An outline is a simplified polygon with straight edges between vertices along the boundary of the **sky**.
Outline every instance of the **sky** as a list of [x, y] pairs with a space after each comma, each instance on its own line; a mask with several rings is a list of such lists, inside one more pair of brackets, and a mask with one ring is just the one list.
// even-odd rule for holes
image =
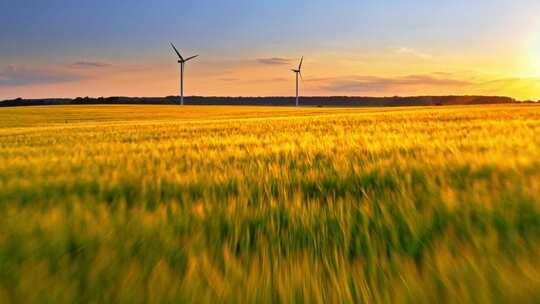
[[178, 95], [179, 69], [175, 55], [169, 44], [173, 42], [184, 56], [201, 55], [186, 65], [185, 95], [214, 96], [292, 96], [295, 92], [295, 74], [289, 70], [296, 67], [301, 56], [305, 56], [301, 86], [302, 95], [321, 96], [501, 95], [510, 96], [520, 100], [540, 98], [540, 1], [536, 0], [368, 0], [153, 0], [78, 0], [1, 0], [0, 5], [0, 99], [92, 96], [161, 96]]

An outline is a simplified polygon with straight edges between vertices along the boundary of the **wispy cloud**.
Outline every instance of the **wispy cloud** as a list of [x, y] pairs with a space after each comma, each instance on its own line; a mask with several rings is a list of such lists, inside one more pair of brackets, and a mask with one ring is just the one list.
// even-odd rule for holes
[[22, 86], [40, 84], [51, 84], [68, 82], [80, 80], [85, 78], [84, 76], [57, 70], [41, 69], [15, 65], [9, 65], [0, 71], [0, 86]]
[[225, 77], [226, 78], [220, 78], [217, 80], [228, 82], [238, 81], [239, 80], [238, 78], [234, 78], [230, 77], [229, 78]]
[[282, 82], [288, 81], [288, 79], [283, 77], [275, 77], [273, 78], [261, 78], [251, 79], [247, 78], [241, 81], [244, 83], [253, 84], [271, 83]]
[[524, 99], [529, 99], [534, 98], [535, 100], [540, 93], [540, 77], [512, 77], [510, 78], [504, 78], [481, 81], [476, 86], [482, 94], [493, 94], [493, 92], [497, 92], [497, 94], [515, 96], [513, 97]]
[[272, 57], [274, 58], [261, 58], [257, 59], [257, 62], [261, 64], [272, 65], [283, 65], [290, 64], [291, 60], [286, 58]]
[[407, 55], [415, 57], [422, 59], [432, 59], [433, 57], [431, 54], [425, 53], [412, 48], [406, 47], [399, 47], [394, 50], [395, 53], [398, 54], [403, 55]]
[[319, 87], [325, 90], [335, 92], [381, 92], [399, 89], [422, 86], [437, 87], [464, 87], [472, 84], [470, 81], [436, 77], [427, 73], [426, 75], [412, 75], [400, 77], [393, 77], [359, 76], [347, 77], [343, 78], [323, 79], [330, 82]]
[[353, 75], [345, 76], [313, 78], [306, 80], [323, 92], [357, 95], [362, 94], [370, 95], [405, 94], [414, 94], [423, 95], [438, 92], [442, 94], [451, 94], [492, 95], [511, 96], [520, 99], [536, 99], [540, 92], [540, 77], [517, 77], [499, 78], [494, 75], [484, 75], [480, 76], [467, 72], [460, 73], [450, 72], [433, 72], [433, 73], [383, 77], [367, 75]]
[[112, 64], [102, 62], [88, 61], [78, 61], [71, 64], [70, 65], [71, 67], [82, 68], [101, 68], [110, 67], [111, 65]]

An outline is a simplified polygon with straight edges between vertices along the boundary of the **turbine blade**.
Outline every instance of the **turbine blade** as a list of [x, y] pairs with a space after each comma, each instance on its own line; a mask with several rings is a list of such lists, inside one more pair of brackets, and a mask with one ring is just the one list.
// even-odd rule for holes
[[301, 70], [302, 65], [303, 61], [303, 56], [302, 56], [299, 66], [298, 70]]
[[199, 56], [200, 55], [194, 55], [196, 56], [192, 56], [190, 57], [185, 59], [184, 61], [186, 62]]
[[303, 73], [299, 72], [300, 77], [302, 81], [303, 83], [304, 81], [304, 80], [302, 76], [302, 74]]
[[172, 47], [181, 60], [184, 61], [183, 57], [181, 55], [172, 42], [170, 43]]

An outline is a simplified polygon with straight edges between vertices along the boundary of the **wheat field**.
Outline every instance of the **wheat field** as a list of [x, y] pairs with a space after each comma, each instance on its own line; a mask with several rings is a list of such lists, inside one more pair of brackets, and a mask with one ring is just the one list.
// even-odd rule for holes
[[118, 106], [65, 106], [0, 108], [0, 303], [239, 303], [438, 303], [532, 303], [540, 300], [540, 106], [518, 105], [341, 109], [313, 108]]

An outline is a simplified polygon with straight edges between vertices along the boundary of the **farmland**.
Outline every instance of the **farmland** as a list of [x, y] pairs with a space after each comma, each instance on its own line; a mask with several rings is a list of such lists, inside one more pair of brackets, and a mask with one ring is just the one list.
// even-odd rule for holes
[[269, 107], [115, 106], [64, 106], [0, 108], [0, 303], [149, 302], [364, 302], [387, 303], [479, 302], [535, 302], [540, 296], [540, 106], [531, 105], [493, 105], [475, 106], [341, 109]]

